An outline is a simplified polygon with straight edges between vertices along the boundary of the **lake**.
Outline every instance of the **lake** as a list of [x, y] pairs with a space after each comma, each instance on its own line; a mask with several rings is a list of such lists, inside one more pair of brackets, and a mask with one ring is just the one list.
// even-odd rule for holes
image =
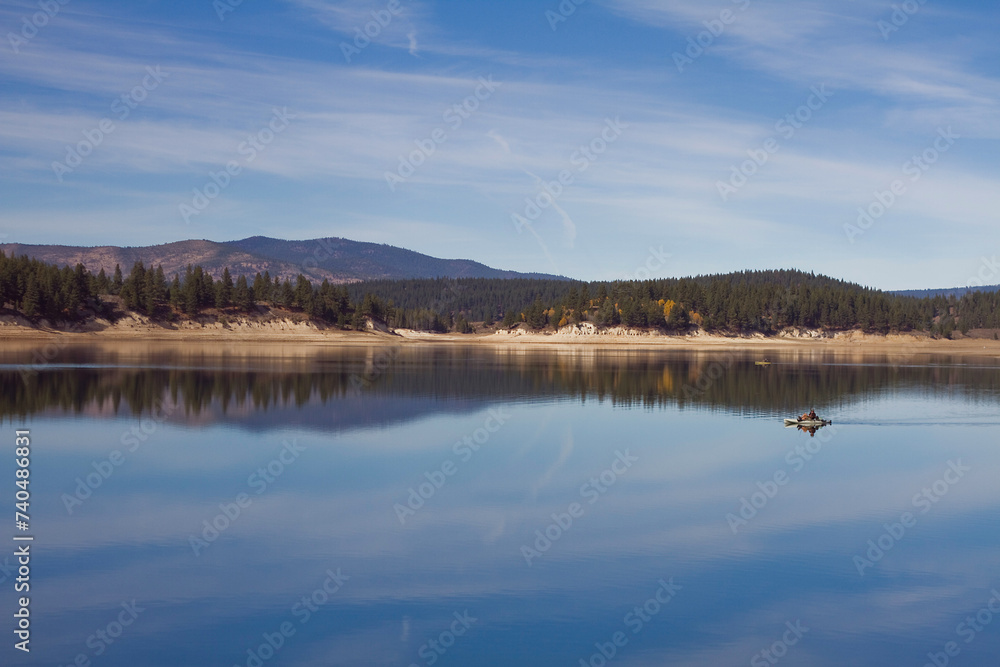
[[[771, 366], [754, 365], [764, 353], [471, 346], [313, 347], [298, 345], [123, 344], [108, 346], [5, 345], [0, 354], [3, 420], [9, 447], [0, 469], [13, 515], [15, 429], [31, 430], [31, 654], [14, 651], [9, 614], [3, 664], [133, 666], [532, 665], [985, 665], [1000, 655], [1000, 371], [996, 359], [809, 349], [767, 352]], [[812, 408], [835, 423], [813, 433], [783, 426], [782, 420]], [[2, 609], [13, 613], [15, 565], [12, 546], [2, 557]]]

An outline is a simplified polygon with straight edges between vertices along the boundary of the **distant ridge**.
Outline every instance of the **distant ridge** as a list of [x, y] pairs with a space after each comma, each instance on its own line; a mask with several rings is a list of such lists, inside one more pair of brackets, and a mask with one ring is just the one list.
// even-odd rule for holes
[[217, 279], [227, 266], [234, 275], [244, 274], [251, 277], [257, 272], [269, 271], [272, 277], [294, 279], [300, 273], [318, 281], [326, 280], [338, 284], [371, 280], [429, 278], [529, 278], [569, 280], [561, 276], [500, 270], [470, 260], [437, 258], [390, 245], [360, 242], [336, 237], [293, 241], [255, 236], [236, 241], [218, 242], [203, 240], [190, 240], [146, 247], [33, 245], [12, 243], [0, 244], [0, 249], [8, 255], [24, 255], [61, 266], [83, 263], [94, 275], [103, 268], [110, 276], [117, 263], [127, 275], [135, 261], [141, 261], [147, 266], [162, 265], [166, 275], [183, 274], [187, 264], [199, 264]]
[[967, 287], [960, 287], [940, 289], [910, 290], [899, 290], [888, 292], [896, 295], [920, 298], [942, 296], [946, 298], [953, 296], [959, 298], [970, 292], [983, 292], [990, 293], [1000, 291], [1000, 285], [991, 285], [987, 286]]

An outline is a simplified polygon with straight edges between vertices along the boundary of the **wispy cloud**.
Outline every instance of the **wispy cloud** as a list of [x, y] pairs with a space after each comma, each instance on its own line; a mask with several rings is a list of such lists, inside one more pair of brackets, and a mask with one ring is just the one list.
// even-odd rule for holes
[[[705, 60], [678, 75], [669, 55], [732, 2], [606, 0], [580, 13], [552, 38], [540, 13], [513, 16], [506, 31], [488, 39], [445, 22], [435, 2], [409, 2], [372, 40], [378, 47], [347, 65], [336, 48], [387, 8], [386, 2], [287, 0], [275, 29], [275, 45], [256, 39], [253, 10], [245, 4], [224, 26], [180, 16], [175, 25], [68, 10], [21, 56], [0, 59], [0, 74], [12, 91], [0, 100], [0, 162], [6, 186], [4, 222], [43, 236], [94, 234], [69, 223], [73, 201], [84, 219], [115, 221], [92, 229], [138, 230], [132, 242], [171, 240], [179, 204], [214, 170], [237, 158], [240, 144], [264, 127], [275, 106], [297, 115], [292, 125], [271, 143], [199, 221], [204, 235], [230, 239], [289, 218], [300, 237], [345, 232], [436, 254], [444, 242], [450, 254], [526, 270], [550, 269], [579, 276], [620, 275], [634, 264], [635, 250], [669, 237], [679, 272], [783, 264], [800, 259], [782, 250], [781, 240], [807, 231], [831, 246], [843, 242], [842, 226], [932, 138], [937, 127], [951, 125], [965, 138], [884, 220], [885, 233], [907, 229], [908, 239], [933, 239], [941, 252], [960, 258], [970, 243], [958, 237], [939, 242], [940, 229], [961, 229], [989, 245], [1000, 182], [995, 176], [995, 142], [1000, 136], [1000, 82], [989, 38], [936, 35], [932, 50], [903, 34], [887, 45], [874, 26], [889, 4], [782, 3], [754, 0], [712, 45]], [[729, 203], [720, 202], [715, 184], [775, 132], [775, 122], [801, 104], [810, 87], [823, 82], [838, 92], [833, 101], [777, 153]], [[573, 154], [598, 135], [606, 118], [620, 115], [630, 126], [522, 235], [511, 225], [511, 215], [569, 166]], [[171, 75], [60, 185], [50, 166], [111, 112], [111, 105], [140, 82], [147, 66], [159, 66]], [[385, 176], [439, 129], [447, 137], [393, 193]], [[583, 35], [616, 22], [635, 30], [630, 41], [610, 50], [593, 44]], [[885, 246], [860, 246], [840, 259], [822, 259], [829, 270], [858, 271]], [[927, 7], [928, 17], [942, 25], [970, 26], [970, 19]], [[570, 47], [512, 37], [535, 25], [548, 40], [581, 40]], [[480, 76], [492, 76], [502, 85], [486, 100], [474, 97]], [[18, 8], [2, 8], [0, 18], [18, 20]]]
[[418, 45], [418, 30], [427, 30], [427, 6], [416, 0], [408, 0], [404, 2], [387, 2], [383, 0], [284, 0], [288, 3], [306, 13], [342, 36], [348, 42], [360, 46], [370, 43], [407, 50], [411, 55], [417, 55]]

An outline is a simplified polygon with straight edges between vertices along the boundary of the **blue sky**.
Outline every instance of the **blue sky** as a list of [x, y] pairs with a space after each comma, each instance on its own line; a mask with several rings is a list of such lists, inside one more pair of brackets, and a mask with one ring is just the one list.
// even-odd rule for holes
[[333, 236], [398, 245], [436, 256], [469, 258], [502, 268], [557, 273], [583, 279], [675, 276], [753, 268], [797, 267], [890, 290], [1000, 282], [999, 251], [1000, 11], [994, 3], [729, 0], [565, 0], [484, 2], [401, 0], [287, 0], [267, 2], [50, 0], [0, 3], [0, 234], [5, 242], [142, 245], [192, 238], [231, 240], [259, 234], [283, 238]]

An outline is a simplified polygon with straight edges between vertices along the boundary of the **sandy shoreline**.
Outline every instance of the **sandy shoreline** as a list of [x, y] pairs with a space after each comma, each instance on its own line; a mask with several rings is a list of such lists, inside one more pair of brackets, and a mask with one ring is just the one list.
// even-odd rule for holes
[[980, 338], [965, 338], [957, 340], [935, 340], [926, 336], [898, 334], [874, 335], [857, 332], [841, 332], [827, 338], [803, 333], [799, 335], [731, 337], [701, 333], [694, 335], [661, 335], [633, 332], [590, 335], [568, 335], [564, 333], [523, 333], [437, 334], [400, 330], [395, 333], [321, 330], [310, 324], [298, 322], [284, 322], [258, 328], [228, 328], [218, 324], [171, 329], [148, 325], [113, 327], [98, 331], [70, 332], [49, 329], [45, 330], [9, 324], [0, 327], [0, 346], [57, 343], [63, 345], [112, 344], [116, 342], [144, 343], [241, 344], [291, 344], [309, 347], [346, 346], [375, 346], [482, 345], [515, 348], [583, 347], [590, 348], [686, 350], [697, 351], [721, 350], [770, 351], [816, 350], [892, 354], [941, 354], [1000, 357], [1000, 341]]

